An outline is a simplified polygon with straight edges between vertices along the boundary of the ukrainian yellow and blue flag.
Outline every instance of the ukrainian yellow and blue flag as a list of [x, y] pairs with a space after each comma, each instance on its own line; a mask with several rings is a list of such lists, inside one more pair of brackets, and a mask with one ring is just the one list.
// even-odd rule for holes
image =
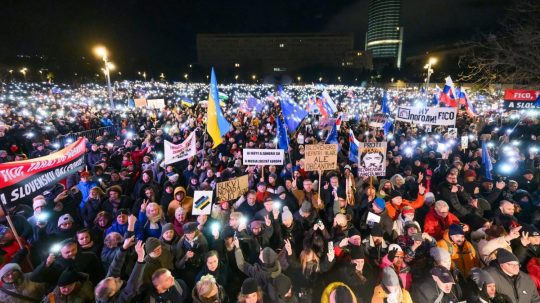
[[219, 99], [216, 76], [213, 67], [211, 73], [211, 79], [209, 89], [208, 107], [207, 109], [208, 115], [208, 119], [207, 130], [212, 139], [214, 143], [213, 148], [215, 148], [223, 142], [222, 138], [225, 134], [231, 130], [232, 126], [225, 118], [219, 103]]

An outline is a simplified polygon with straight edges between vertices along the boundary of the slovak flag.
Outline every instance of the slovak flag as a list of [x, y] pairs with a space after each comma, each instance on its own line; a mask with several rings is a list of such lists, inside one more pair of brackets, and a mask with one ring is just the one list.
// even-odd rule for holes
[[335, 125], [336, 125], [336, 130], [339, 131], [340, 129], [341, 124], [342, 120], [342, 113], [340, 113], [337, 118]]
[[329, 114], [326, 109], [324, 105], [324, 101], [319, 98], [317, 98], [315, 104], [319, 110], [320, 113], [323, 118], [328, 118], [329, 116]]
[[458, 105], [456, 98], [456, 94], [455, 92], [454, 85], [450, 76], [449, 75], [446, 79], [446, 83], [439, 97], [439, 101], [447, 106], [452, 107], [457, 107]]
[[329, 116], [332, 116], [336, 111], [337, 113], [337, 107], [336, 105], [326, 90], [325, 90], [322, 92], [323, 102], [324, 100], [323, 104]]
[[349, 133], [349, 161], [350, 161], [354, 163], [358, 163], [359, 149], [359, 142], [354, 135], [353, 131], [350, 128]]
[[469, 116], [473, 117], [477, 115], [477, 113], [472, 103], [464, 91], [460, 91], [459, 98], [461, 104], [462, 100], [464, 102], [466, 111]]

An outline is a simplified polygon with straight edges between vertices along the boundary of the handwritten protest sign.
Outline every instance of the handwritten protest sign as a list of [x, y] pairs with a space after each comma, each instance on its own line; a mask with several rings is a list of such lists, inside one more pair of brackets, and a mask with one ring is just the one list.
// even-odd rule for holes
[[228, 201], [239, 197], [248, 191], [248, 175], [244, 175], [235, 179], [227, 181], [217, 183], [216, 188], [216, 194], [220, 201]]
[[311, 145], [305, 145], [305, 171], [317, 171], [332, 170], [337, 169], [337, 160], [338, 144], [315, 144]]
[[386, 164], [386, 152], [387, 142], [361, 142], [359, 146], [359, 153], [360, 155], [359, 159], [360, 163], [358, 168], [359, 176], [385, 176]]

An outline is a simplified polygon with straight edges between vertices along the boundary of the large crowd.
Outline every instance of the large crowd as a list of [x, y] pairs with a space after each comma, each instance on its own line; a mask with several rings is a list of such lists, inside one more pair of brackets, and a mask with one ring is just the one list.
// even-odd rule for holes
[[[472, 96], [479, 115], [472, 117], [461, 110], [456, 123], [458, 136], [450, 136], [447, 128], [394, 122], [390, 132], [368, 126], [371, 115], [381, 112], [381, 98], [386, 91], [392, 109], [399, 105], [431, 104], [426, 92], [414, 88], [388, 89], [365, 87], [303, 85], [284, 87], [284, 93], [304, 107], [324, 89], [334, 98], [343, 119], [338, 135], [338, 169], [324, 172], [306, 171], [304, 145], [325, 142], [329, 129], [320, 125], [320, 114], [312, 112], [295, 131], [289, 133], [290, 144], [283, 166], [244, 166], [242, 148], [274, 149], [278, 145], [276, 120], [280, 114], [277, 89], [271, 85], [220, 84], [225, 118], [234, 126], [216, 149], [206, 131], [208, 84], [125, 82], [114, 83], [114, 105], [111, 109], [106, 87], [94, 84], [76, 86], [39, 83], [3, 83], [0, 87], [0, 164], [47, 156], [72, 142], [58, 139], [71, 134], [76, 138], [98, 129], [107, 129], [86, 138], [85, 168], [58, 183], [52, 184], [28, 203], [12, 205], [0, 211], [0, 302], [325, 302], [424, 303], [493, 302], [540, 302], [540, 211], [540, 160], [537, 143], [540, 138], [540, 125], [535, 111], [507, 112], [501, 109], [500, 92], [488, 92]], [[349, 161], [350, 129], [360, 142], [387, 141], [386, 177], [358, 177], [358, 164]], [[215, 184], [248, 174], [249, 190], [239, 198], [227, 201], [214, 198], [211, 215], [192, 215], [194, 191], [217, 189]], [[196, 135], [197, 155], [163, 167], [164, 141], [182, 143], [194, 131]], [[164, 98], [167, 107], [158, 109], [136, 107], [129, 101], [138, 98]], [[488, 155], [482, 153], [482, 140], [487, 146]], [[486, 167], [487, 156], [494, 167]]]

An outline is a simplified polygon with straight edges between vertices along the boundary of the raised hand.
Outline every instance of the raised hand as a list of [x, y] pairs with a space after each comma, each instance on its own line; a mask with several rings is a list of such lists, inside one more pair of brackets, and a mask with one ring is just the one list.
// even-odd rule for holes
[[135, 250], [137, 254], [137, 261], [139, 262], [143, 262], [145, 257], [145, 251], [144, 249], [145, 245], [142, 240], [139, 240], [135, 246]]
[[264, 216], [265, 224], [267, 227], [270, 227], [272, 223], [269, 217], [269, 215], [265, 215], [267, 216]]
[[418, 188], [418, 192], [421, 196], [422, 195], [425, 193], [426, 188], [421, 184], [419, 184]]
[[130, 247], [134, 245], [135, 238], [133, 235], [132, 237], [126, 238], [124, 241], [122, 248], [125, 250], [129, 249]]
[[287, 252], [287, 253], [290, 257], [292, 254], [292, 246], [289, 239], [285, 239], [285, 245], [284, 247]]
[[527, 232], [523, 232], [521, 236], [521, 239], [520, 239], [523, 246], [526, 247], [531, 243], [529, 236], [529, 233]]

